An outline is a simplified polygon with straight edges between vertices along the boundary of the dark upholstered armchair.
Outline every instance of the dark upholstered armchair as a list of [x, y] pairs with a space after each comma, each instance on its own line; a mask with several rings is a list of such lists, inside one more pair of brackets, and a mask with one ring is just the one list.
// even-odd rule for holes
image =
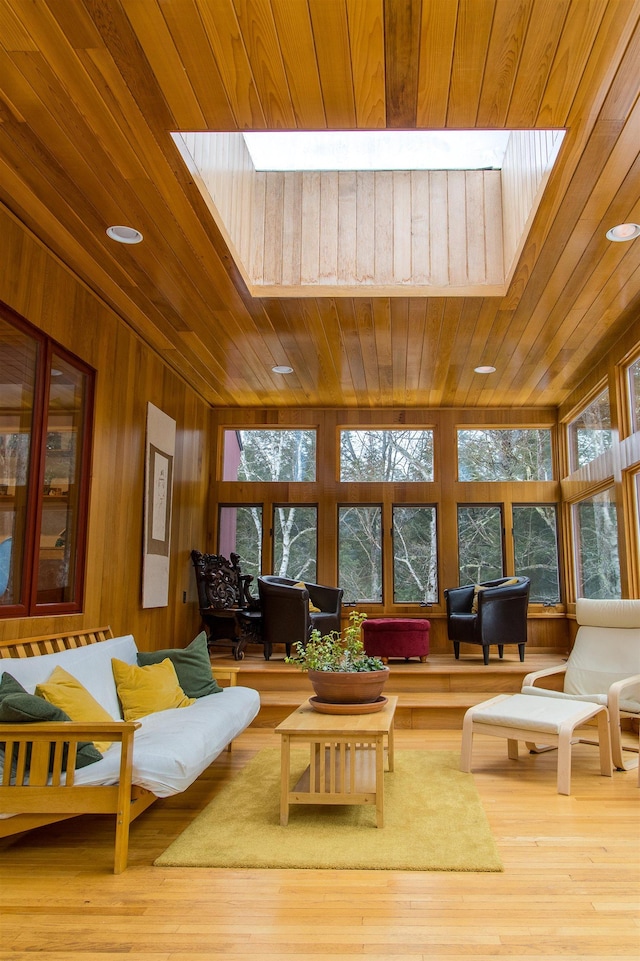
[[[343, 589], [305, 583], [304, 587], [296, 586], [297, 582], [292, 579], [271, 575], [258, 576], [258, 587], [262, 617], [262, 638], [265, 649], [265, 658], [269, 659], [274, 643], [284, 644], [288, 656], [291, 651], [291, 644], [306, 641], [315, 627], [323, 634], [341, 630], [341, 612]], [[319, 610], [310, 611], [310, 603]]]
[[459, 659], [460, 643], [482, 645], [484, 665], [489, 663], [489, 645], [498, 645], [499, 658], [503, 658], [503, 649], [506, 644], [518, 644], [520, 661], [524, 661], [525, 645], [527, 641], [527, 615], [530, 581], [527, 577], [502, 578], [480, 584], [444, 590], [446, 600], [448, 637], [453, 642], [455, 658]]

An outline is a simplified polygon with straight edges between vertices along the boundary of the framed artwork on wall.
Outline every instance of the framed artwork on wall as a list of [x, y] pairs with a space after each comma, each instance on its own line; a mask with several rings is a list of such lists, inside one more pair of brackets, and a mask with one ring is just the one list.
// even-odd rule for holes
[[176, 422], [152, 404], [148, 402], [145, 462], [144, 533], [143, 560], [142, 607], [147, 608], [168, 606], [169, 580], [173, 478]]

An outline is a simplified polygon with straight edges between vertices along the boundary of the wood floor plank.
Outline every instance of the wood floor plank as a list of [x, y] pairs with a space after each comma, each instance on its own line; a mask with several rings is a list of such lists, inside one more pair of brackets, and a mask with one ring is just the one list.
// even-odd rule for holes
[[[476, 736], [473, 757], [474, 778], [505, 867], [503, 874], [154, 868], [153, 861], [260, 748], [278, 746], [271, 730], [249, 729], [234, 742], [233, 751], [220, 756], [185, 794], [156, 803], [132, 825], [129, 869], [119, 877], [111, 874], [113, 827], [110, 818], [86, 817], [46, 827], [0, 847], [0, 959], [27, 961], [38, 951], [52, 961], [178, 961], [223, 957], [228, 961], [255, 961], [256, 956], [287, 961], [354, 961], [389, 961], [393, 958], [493, 961], [500, 957], [572, 961], [602, 961], [637, 957], [640, 835], [637, 772], [616, 772], [612, 779], [599, 777], [596, 748], [574, 745], [571, 797], [556, 794], [556, 752], [509, 760], [502, 740]], [[460, 731], [397, 731], [397, 749], [460, 750]]]

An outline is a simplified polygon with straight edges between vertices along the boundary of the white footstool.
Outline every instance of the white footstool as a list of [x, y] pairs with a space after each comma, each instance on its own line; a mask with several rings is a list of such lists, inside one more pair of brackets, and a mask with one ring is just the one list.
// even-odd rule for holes
[[518, 740], [530, 742], [540, 735], [546, 745], [558, 746], [557, 792], [569, 796], [571, 779], [571, 753], [572, 743], [579, 739], [573, 735], [575, 728], [597, 715], [601, 772], [602, 776], [612, 776], [611, 743], [607, 707], [588, 702], [580, 702], [531, 695], [517, 694], [499, 696], [470, 708], [464, 715], [460, 770], [466, 773], [471, 771], [472, 742], [474, 733], [506, 738], [508, 743], [508, 758], [518, 760]]

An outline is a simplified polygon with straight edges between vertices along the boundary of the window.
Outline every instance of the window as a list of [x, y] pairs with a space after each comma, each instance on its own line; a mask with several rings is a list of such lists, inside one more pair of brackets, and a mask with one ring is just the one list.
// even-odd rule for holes
[[394, 603], [437, 603], [438, 593], [436, 518], [436, 506], [396, 506], [392, 510], [392, 518], [394, 599]]
[[628, 376], [631, 412], [631, 427], [634, 432], [640, 430], [640, 357], [628, 369]]
[[81, 611], [84, 574], [93, 388], [93, 371], [8, 311], [1, 311], [0, 316], [0, 615], [14, 616]]
[[560, 591], [558, 549], [557, 512], [555, 505], [513, 505], [513, 531], [516, 574], [530, 578], [531, 583], [529, 599], [530, 603], [547, 603], [554, 604], [560, 601]]
[[219, 516], [219, 553], [228, 558], [232, 552], [238, 554], [240, 558], [240, 564], [243, 574], [252, 574], [255, 578], [261, 573], [262, 537], [262, 517], [263, 513], [261, 505], [232, 505], [220, 507]]
[[488, 429], [459, 429], [457, 435], [458, 457], [458, 481], [539, 481], [552, 480], [551, 429], [516, 429], [492, 428]]
[[317, 508], [313, 506], [284, 505], [274, 507], [273, 538], [274, 560], [273, 570], [276, 575], [292, 578], [297, 581], [317, 582]]
[[501, 577], [504, 571], [503, 550], [503, 529], [502, 510], [499, 505], [458, 505], [458, 544], [460, 585], [475, 584]]
[[370, 506], [350, 505], [338, 507], [339, 571], [339, 585], [344, 591], [345, 602], [367, 602], [380, 603], [382, 599], [382, 509], [380, 505]]
[[293, 482], [316, 481], [316, 430], [266, 429], [247, 430], [224, 430], [223, 481], [258, 481], [262, 482], [279, 481]]
[[401, 429], [381, 430], [365, 429], [345, 430], [340, 431], [340, 480], [352, 482], [433, 482], [433, 431], [426, 429], [407, 430]]
[[573, 514], [575, 545], [576, 579], [578, 596], [588, 598], [620, 598], [621, 590], [616, 507], [612, 489], [608, 489], [573, 505]]
[[608, 389], [600, 394], [594, 401], [585, 408], [579, 416], [570, 423], [568, 429], [570, 465], [572, 470], [576, 470], [597, 458], [612, 446], [612, 438], [609, 395]]

